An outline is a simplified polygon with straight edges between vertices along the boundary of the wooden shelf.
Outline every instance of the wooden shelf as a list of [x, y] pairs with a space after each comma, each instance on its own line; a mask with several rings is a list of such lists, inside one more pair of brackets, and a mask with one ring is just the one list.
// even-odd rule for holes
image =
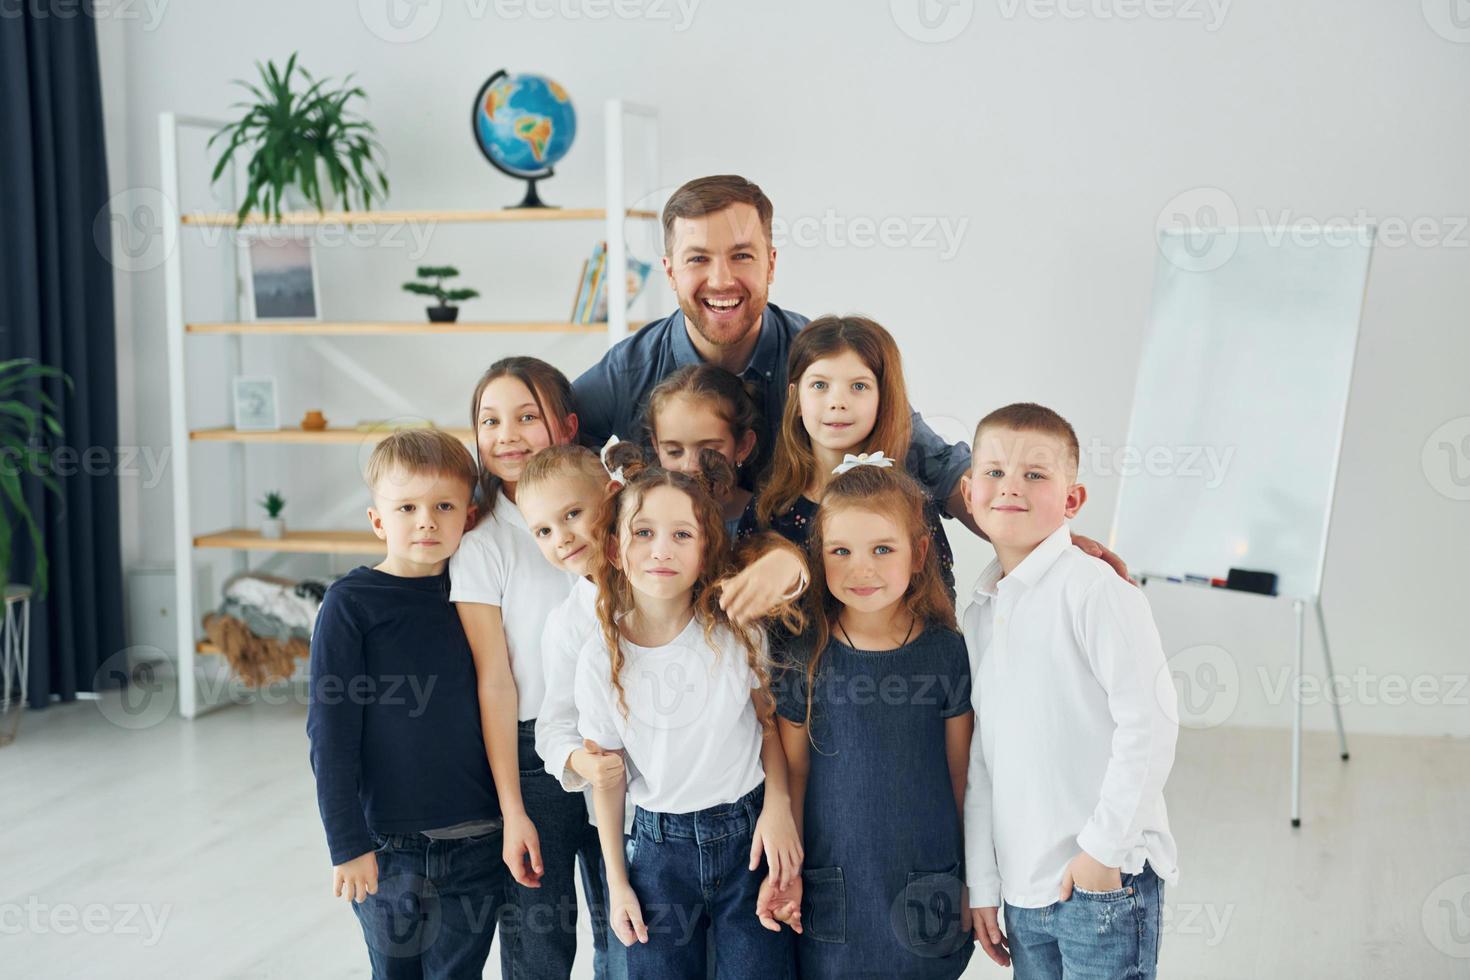
[[196, 548], [208, 548], [261, 550], [289, 553], [344, 554], [374, 555], [386, 553], [386, 544], [369, 531], [287, 531], [281, 539], [264, 539], [259, 531], [250, 529], [231, 529], [215, 533], [196, 536], [193, 543]]
[[[498, 222], [575, 221], [600, 221], [606, 219], [606, 210], [599, 208], [525, 208], [527, 209], [359, 211], [302, 211], [282, 213], [279, 224], [292, 226], [336, 224], [477, 223]], [[234, 226], [237, 219], [235, 212], [190, 212], [180, 216], [180, 224], [202, 226]], [[628, 218], [644, 220], [659, 218], [659, 213], [652, 211], [631, 209], [625, 212]], [[278, 223], [263, 214], [251, 213], [243, 223], [249, 225], [269, 225]]]
[[[227, 427], [194, 430], [189, 433], [191, 440], [223, 442], [292, 444], [330, 444], [351, 445], [381, 441], [395, 430], [390, 428], [363, 429], [330, 427], [323, 430], [304, 430], [298, 427], [291, 427], [270, 431], [242, 431]], [[451, 434], [468, 444], [474, 444], [472, 429], [460, 427], [445, 427], [440, 430]]]
[[222, 322], [185, 324], [185, 332], [196, 334], [329, 335], [441, 335], [492, 333], [562, 333], [578, 335], [604, 335], [608, 331], [606, 322], [588, 324], [540, 321], [501, 321], [442, 323], [411, 321], [370, 321], [348, 322], [310, 321], [267, 321], [263, 322]]

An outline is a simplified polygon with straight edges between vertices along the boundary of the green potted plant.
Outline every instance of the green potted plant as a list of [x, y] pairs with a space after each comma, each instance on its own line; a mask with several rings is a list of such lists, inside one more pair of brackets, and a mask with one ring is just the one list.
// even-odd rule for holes
[[48, 582], [48, 564], [43, 533], [25, 499], [22, 476], [34, 476], [57, 497], [61, 496], [60, 486], [51, 474], [51, 454], [44, 441], [45, 434], [60, 438], [64, 433], [56, 417], [58, 410], [54, 401], [38, 387], [34, 394], [42, 408], [33, 410], [19, 395], [43, 379], [60, 378], [70, 390], [73, 386], [71, 379], [59, 369], [26, 358], [0, 362], [0, 458], [11, 460], [11, 465], [0, 466], [0, 491], [7, 514], [0, 521], [0, 595], [8, 587], [15, 521], [25, 526], [32, 542], [34, 557], [31, 585], [36, 599], [45, 598]]
[[[293, 53], [282, 72], [269, 60], [263, 68], [257, 61], [260, 85], [235, 80], [254, 96], [254, 100], [234, 104], [246, 110], [242, 117], [211, 136], [208, 147], [223, 139], [225, 148], [212, 173], [211, 183], [218, 181], [237, 151], [249, 152], [246, 193], [237, 215], [237, 228], [255, 207], [279, 223], [284, 199], [291, 192], [322, 213], [325, 209], [324, 190], [334, 193], [344, 208], [351, 208], [354, 192], [365, 210], [370, 210], [373, 200], [386, 197], [389, 183], [383, 171], [382, 149], [373, 126], [347, 109], [351, 100], [366, 97], [361, 87], [349, 86], [351, 74], [336, 88], [327, 87], [330, 79], [317, 79], [297, 64], [297, 53]], [[295, 75], [300, 74], [305, 91], [296, 92]]]
[[264, 538], [276, 540], [284, 537], [285, 529], [284, 519], [280, 516], [286, 502], [280, 491], [268, 491], [259, 504], [267, 511], [267, 517], [262, 522], [260, 535]]
[[416, 273], [420, 279], [434, 279], [435, 283], [411, 282], [403, 284], [403, 290], [416, 294], [438, 298], [438, 305], [426, 307], [429, 320], [433, 322], [455, 322], [460, 308], [451, 304], [480, 296], [477, 290], [469, 288], [444, 289], [444, 280], [456, 277], [460, 274], [458, 269], [452, 266], [419, 266]]

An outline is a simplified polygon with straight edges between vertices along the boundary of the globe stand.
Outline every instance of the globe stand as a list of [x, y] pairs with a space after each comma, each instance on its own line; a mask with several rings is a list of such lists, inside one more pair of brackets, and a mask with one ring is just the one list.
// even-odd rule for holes
[[513, 209], [526, 209], [539, 208], [550, 209], [558, 207], [544, 203], [539, 196], [537, 189], [537, 181], [543, 178], [526, 178], [527, 187], [525, 195], [521, 202], [510, 207]]
[[[550, 209], [558, 207], [547, 204], [540, 198], [537, 187], [538, 181], [551, 177], [554, 172], [552, 166], [547, 165], [533, 176], [528, 176], [527, 169], [513, 169], [496, 159], [485, 139], [480, 127], [487, 92], [495, 85], [510, 78], [509, 73], [502, 69], [492, 74], [479, 89], [471, 109], [470, 124], [477, 146], [488, 162], [497, 170], [512, 178], [526, 181], [526, 191], [522, 200], [508, 209], [514, 210], [525, 209]], [[570, 111], [569, 101], [567, 125], [571, 134], [575, 135], [575, 116]], [[555, 87], [553, 83], [543, 79], [542, 82]], [[519, 76], [511, 81], [519, 81]]]

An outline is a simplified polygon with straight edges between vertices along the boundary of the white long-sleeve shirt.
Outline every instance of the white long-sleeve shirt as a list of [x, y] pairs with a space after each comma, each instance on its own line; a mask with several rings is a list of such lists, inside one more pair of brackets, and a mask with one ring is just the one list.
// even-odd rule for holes
[[1177, 882], [1177, 848], [1168, 826], [1162, 790], [1174, 757], [1177, 723], [1175, 693], [1149, 606], [1141, 591], [1119, 577], [1106, 563], [1074, 548], [1065, 522], [1006, 576], [996, 560], [981, 574], [964, 617], [977, 720], [965, 799], [966, 875], [972, 907], [996, 906], [1001, 898], [1018, 907], [1040, 908], [1057, 902], [1064, 869], [1080, 850], [1126, 873], [1139, 873], [1146, 860], [1166, 882]]
[[595, 612], [597, 588], [589, 579], [579, 577], [565, 601], [545, 620], [541, 643], [541, 656], [545, 680], [545, 691], [535, 728], [536, 753], [544, 760], [547, 772], [558, 778], [565, 790], [572, 792], [586, 790], [589, 783], [567, 765], [571, 753], [583, 747], [583, 740], [578, 731], [574, 689], [578, 653], [585, 642], [600, 629]]
[[[597, 588], [589, 579], [578, 578], [566, 600], [547, 618], [541, 645], [546, 691], [535, 727], [535, 746], [549, 773], [556, 777], [567, 792], [583, 792], [590, 824], [597, 826], [591, 784], [572, 769], [569, 764], [571, 753], [583, 747], [583, 739], [578, 730], [578, 712], [575, 701], [575, 685], [578, 657], [583, 646], [601, 630], [596, 613]], [[633, 807], [625, 806], [625, 835], [632, 832]]]

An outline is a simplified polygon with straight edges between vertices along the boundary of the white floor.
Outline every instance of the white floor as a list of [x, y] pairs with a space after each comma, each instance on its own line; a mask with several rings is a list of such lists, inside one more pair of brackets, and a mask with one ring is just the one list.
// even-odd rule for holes
[[[149, 705], [123, 709], [116, 700], [75, 703], [25, 715], [18, 742], [0, 750], [0, 976], [36, 980], [65, 977], [316, 978], [368, 976], [366, 956], [354, 916], [329, 894], [330, 877], [306, 754], [304, 705], [291, 702], [230, 707], [191, 723], [161, 712], [173, 699], [166, 689]], [[1183, 880], [1168, 892], [1161, 976], [1173, 978], [1470, 978], [1470, 741], [1358, 736], [1352, 740], [1352, 762], [1340, 764], [1331, 735], [1306, 737], [1305, 826], [1293, 833], [1287, 822], [1288, 739], [1285, 732], [1221, 729], [1183, 733], [1167, 799], [1180, 846]], [[967, 977], [1007, 976], [978, 953]], [[590, 976], [590, 964], [582, 957], [577, 976]]]

